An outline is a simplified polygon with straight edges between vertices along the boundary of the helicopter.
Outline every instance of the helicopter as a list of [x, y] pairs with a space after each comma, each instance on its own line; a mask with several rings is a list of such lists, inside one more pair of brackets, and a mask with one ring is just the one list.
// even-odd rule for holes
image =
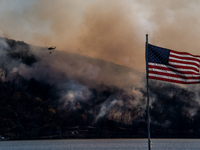
[[[48, 47], [48, 50], [52, 50], [56, 49], [56, 45], [55, 47], [51, 46], [53, 47]], [[50, 53], [51, 55], [51, 52]]]
[[53, 47], [49, 47], [48, 50], [52, 50], [56, 49], [56, 45], [55, 47], [51, 46]]

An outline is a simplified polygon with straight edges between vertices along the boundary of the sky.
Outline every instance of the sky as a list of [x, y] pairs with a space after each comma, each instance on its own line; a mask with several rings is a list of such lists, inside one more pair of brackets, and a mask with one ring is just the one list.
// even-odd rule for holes
[[191, 53], [195, 55], [200, 55], [199, 47], [200, 49], [200, 16], [199, 18], [200, 10], [200, 1], [196, 0], [167, 0], [163, 1], [159, 0], [89, 0], [41, 0], [0, 0], [0, 36], [2, 36], [20, 41], [23, 41], [29, 44], [45, 47], [56, 46], [58, 50], [70, 52], [101, 59], [133, 68], [139, 71], [145, 71], [145, 46], [146, 34], [149, 34], [149, 43], [159, 46], [179, 51], [183, 51]]

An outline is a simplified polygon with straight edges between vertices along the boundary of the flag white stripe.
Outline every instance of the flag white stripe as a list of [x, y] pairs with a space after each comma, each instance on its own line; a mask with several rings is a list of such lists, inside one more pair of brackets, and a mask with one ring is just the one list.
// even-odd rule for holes
[[150, 73], [147, 75], [150, 76], [160, 78], [168, 79], [177, 81], [188, 82], [199, 82], [200, 80], [200, 79], [186, 79], [174, 77], [167, 76], [161, 75]]
[[188, 74], [184, 74], [172, 71], [165, 70], [152, 68], [149, 68], [149, 71], [153, 71], [165, 73], [171, 74], [178, 75], [185, 77], [200, 77], [200, 75]]
[[194, 65], [187, 64], [181, 63], [169, 62], [170, 65], [173, 65], [184, 66], [192, 67], [198, 69], [200, 68]]
[[154, 66], [163, 67], [176, 70], [179, 71], [185, 72], [189, 71], [199, 74], [199, 72], [191, 69], [189, 69], [177, 68], [167, 65], [160, 64], [154, 63], [148, 63], [149, 66]]
[[173, 55], [181, 57], [188, 57], [198, 59], [200, 60], [200, 58], [198, 57], [193, 56], [188, 54], [189, 55], [185, 54], [178, 54], [170, 51], [170, 55]]
[[189, 62], [196, 63], [198, 66], [200, 63], [199, 61], [190, 60], [180, 59], [179, 59], [175, 57], [170, 56], [169, 58], [169, 62], [172, 58], [172, 60], [176, 60], [184, 62]]

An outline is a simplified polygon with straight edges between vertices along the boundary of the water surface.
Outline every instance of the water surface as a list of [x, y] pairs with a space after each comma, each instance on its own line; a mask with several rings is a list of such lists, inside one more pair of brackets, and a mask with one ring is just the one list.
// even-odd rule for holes
[[[147, 139], [101, 139], [79, 140], [75, 139], [77, 140], [46, 140], [24, 141], [1, 141], [0, 144], [0, 150], [146, 150], [148, 149], [147, 144]], [[200, 139], [152, 139], [153, 145], [152, 150], [199, 150], [200, 148]]]

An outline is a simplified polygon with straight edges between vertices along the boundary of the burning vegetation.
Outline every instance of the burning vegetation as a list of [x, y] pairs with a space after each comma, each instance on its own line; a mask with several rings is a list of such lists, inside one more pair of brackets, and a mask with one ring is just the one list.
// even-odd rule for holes
[[[46, 47], [42, 47], [32, 46], [22, 42], [4, 38], [0, 38], [0, 99], [1, 103], [0, 108], [0, 134], [11, 139], [31, 139], [54, 138], [132, 138], [147, 137], [146, 106], [146, 96], [144, 80], [144, 73], [138, 72], [131, 68], [114, 64], [109, 62], [80, 55], [55, 50], [51, 55]], [[173, 84], [155, 81], [151, 81], [150, 85], [151, 115], [151, 137], [199, 137], [200, 133], [199, 123], [200, 124], [198, 93], [195, 88], [193, 90]]]

